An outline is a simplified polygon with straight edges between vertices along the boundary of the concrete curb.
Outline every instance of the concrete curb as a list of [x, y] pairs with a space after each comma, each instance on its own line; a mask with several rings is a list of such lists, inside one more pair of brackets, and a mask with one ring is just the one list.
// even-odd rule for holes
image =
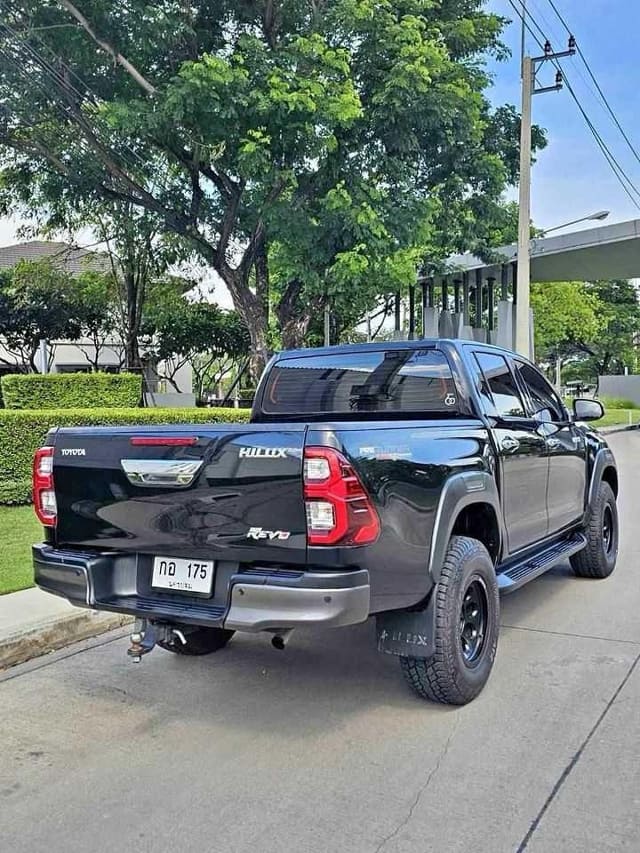
[[120, 614], [98, 613], [90, 610], [78, 609], [77, 611], [37, 624], [32, 624], [26, 630], [18, 631], [0, 639], [0, 670], [25, 662], [31, 659], [65, 647], [79, 641], [93, 637], [131, 623], [132, 617]]
[[640, 430], [640, 424], [633, 424], [631, 425], [615, 425], [613, 426], [600, 428], [597, 430], [600, 434], [607, 435], [623, 432], [636, 430]]

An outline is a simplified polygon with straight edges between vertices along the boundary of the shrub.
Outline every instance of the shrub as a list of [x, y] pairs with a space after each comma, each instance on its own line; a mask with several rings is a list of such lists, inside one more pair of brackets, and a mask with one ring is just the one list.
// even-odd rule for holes
[[19, 411], [15, 410], [0, 410], [0, 505], [26, 504], [31, 501], [31, 476], [32, 460], [36, 449], [44, 444], [47, 433], [52, 427], [77, 426], [162, 425], [187, 423], [246, 422], [249, 417], [249, 410], [220, 408], [184, 409], [76, 409]]
[[141, 395], [142, 382], [140, 376], [128, 373], [112, 374], [104, 373], [76, 374], [9, 374], [1, 378], [2, 392], [5, 408], [16, 410], [37, 410], [87, 408], [132, 408], [137, 406]]

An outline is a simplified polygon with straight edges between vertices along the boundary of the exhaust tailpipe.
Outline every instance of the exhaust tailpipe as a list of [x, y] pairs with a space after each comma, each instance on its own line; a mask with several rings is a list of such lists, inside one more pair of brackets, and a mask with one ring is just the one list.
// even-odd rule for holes
[[286, 629], [274, 634], [271, 641], [273, 647], [276, 649], [281, 651], [285, 649], [291, 635], [293, 629]]

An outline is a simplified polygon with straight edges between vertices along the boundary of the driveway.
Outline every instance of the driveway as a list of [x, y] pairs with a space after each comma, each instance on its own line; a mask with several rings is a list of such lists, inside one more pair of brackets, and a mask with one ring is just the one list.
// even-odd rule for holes
[[275, 652], [265, 638], [237, 636], [223, 652], [201, 659], [179, 659], [158, 649], [137, 666], [125, 659], [126, 639], [110, 637], [7, 672], [0, 680], [0, 850], [9, 853], [123, 853], [195, 852], [414, 853], [425, 851], [533, 851], [537, 853], [640, 850], [640, 565], [640, 432], [611, 436], [621, 471], [622, 545], [618, 569], [608, 581], [579, 580], [563, 565], [503, 601], [501, 639], [494, 673], [482, 696], [462, 710], [436, 706], [415, 698], [404, 685], [396, 660], [375, 653], [373, 624], [338, 630], [294, 634], [286, 652]]

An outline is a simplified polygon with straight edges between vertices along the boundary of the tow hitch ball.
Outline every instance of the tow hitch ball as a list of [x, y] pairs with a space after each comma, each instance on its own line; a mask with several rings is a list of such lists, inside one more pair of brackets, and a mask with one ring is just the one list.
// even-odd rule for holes
[[167, 624], [152, 624], [146, 619], [135, 619], [134, 629], [130, 636], [131, 645], [126, 652], [133, 662], [139, 663], [143, 655], [151, 651], [159, 640], [169, 643], [179, 642], [186, 646], [187, 640], [182, 630]]
[[127, 651], [127, 655], [131, 658], [132, 662], [139, 663], [144, 655], [151, 651], [154, 647], [156, 643], [156, 636], [153, 626], [148, 623], [147, 619], [136, 619], [134, 625], [134, 629], [130, 636], [131, 644]]

